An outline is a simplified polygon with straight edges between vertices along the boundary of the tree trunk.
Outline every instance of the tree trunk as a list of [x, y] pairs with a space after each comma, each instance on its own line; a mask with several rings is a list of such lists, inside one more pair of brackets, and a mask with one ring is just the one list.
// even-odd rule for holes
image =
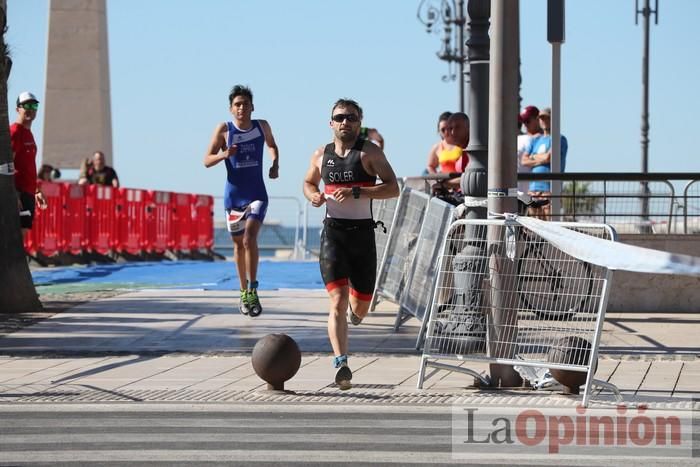
[[[41, 311], [41, 306], [32, 279], [24, 250], [17, 205], [17, 195], [14, 184], [14, 177], [0, 174], [0, 313], [7, 313]], [[7, 26], [6, 21], [6, 0], [0, 0], [0, 157], [0, 164], [11, 162], [12, 158], [9, 130], [9, 121], [7, 99], [7, 79], [9, 72], [10, 63], [4, 37]]]

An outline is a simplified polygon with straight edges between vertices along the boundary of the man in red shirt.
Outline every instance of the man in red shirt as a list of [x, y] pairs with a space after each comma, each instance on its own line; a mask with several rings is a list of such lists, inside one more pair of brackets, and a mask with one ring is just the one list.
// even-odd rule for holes
[[31, 126], [36, 117], [40, 101], [30, 92], [23, 92], [18, 96], [16, 107], [18, 115], [16, 121], [10, 127], [11, 144], [15, 169], [15, 184], [19, 197], [20, 223], [24, 237], [32, 227], [37, 204], [42, 210], [46, 208], [47, 204], [40, 187], [37, 183], [37, 176], [36, 163], [37, 147], [31, 130]]

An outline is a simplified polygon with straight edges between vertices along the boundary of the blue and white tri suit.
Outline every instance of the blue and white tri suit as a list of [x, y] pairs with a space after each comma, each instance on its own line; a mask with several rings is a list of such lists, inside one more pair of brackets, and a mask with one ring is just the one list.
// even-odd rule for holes
[[[236, 154], [224, 160], [227, 172], [224, 196], [224, 204], [228, 222], [236, 215], [236, 211], [245, 213], [242, 219], [254, 218], [263, 223], [268, 205], [268, 196], [266, 190], [262, 171], [265, 140], [264, 132], [258, 120], [252, 120], [252, 127], [247, 130], [240, 129], [232, 122], [227, 122], [228, 135], [227, 140], [227, 146], [238, 145]], [[229, 222], [229, 231], [234, 235], [243, 234], [245, 222], [239, 222], [233, 231]]]

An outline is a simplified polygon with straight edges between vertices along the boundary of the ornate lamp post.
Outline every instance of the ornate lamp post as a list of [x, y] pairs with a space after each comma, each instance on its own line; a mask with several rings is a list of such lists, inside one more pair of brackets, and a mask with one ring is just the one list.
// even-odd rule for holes
[[[464, 69], [466, 57], [464, 46], [464, 27], [466, 23], [464, 12], [464, 0], [421, 0], [417, 12], [417, 17], [420, 22], [425, 25], [428, 33], [443, 31], [441, 50], [436, 54], [440, 59], [448, 62], [448, 73], [442, 77], [443, 81], [453, 81], [458, 78], [459, 88], [459, 112], [464, 112], [465, 101], [464, 94], [465, 73]], [[453, 69], [453, 63], [457, 64], [457, 73]]]
[[[650, 25], [649, 19], [652, 14], [655, 16], [655, 23], [658, 24], [658, 0], [655, 1], [655, 9], [650, 8], [650, 0], [643, 0], [644, 4], [642, 9], [639, 8], [639, 0], [635, 0], [635, 23], [637, 24], [640, 13], [643, 19], [644, 38], [642, 64], [642, 98], [641, 151], [642, 155], [641, 159], [642, 173], [648, 173], [649, 120], [649, 47]], [[649, 202], [650, 192], [647, 182], [641, 182], [642, 196], [642, 218], [645, 222], [649, 220]], [[647, 224], [643, 224], [640, 228], [641, 233], [651, 233], [651, 227]]]

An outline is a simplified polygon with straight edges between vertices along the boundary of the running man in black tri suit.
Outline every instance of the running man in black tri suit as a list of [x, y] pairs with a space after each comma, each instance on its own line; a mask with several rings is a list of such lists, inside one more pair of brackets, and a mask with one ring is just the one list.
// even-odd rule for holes
[[[363, 111], [356, 101], [341, 98], [333, 105], [330, 124], [334, 137], [331, 143], [321, 147], [313, 153], [304, 182], [304, 194], [314, 207], [326, 206], [326, 214], [322, 236], [319, 262], [322, 276], [330, 298], [328, 326], [329, 337], [334, 354], [333, 365], [338, 369], [335, 380], [340, 389], [350, 389], [352, 373], [348, 365], [348, 328], [346, 315], [348, 311], [353, 324], [358, 324], [367, 315], [374, 289], [376, 272], [376, 252], [371, 204], [371, 199], [384, 199], [398, 196], [399, 190], [394, 172], [382, 150], [376, 145], [359, 136]], [[319, 187], [323, 180], [323, 192]]]

